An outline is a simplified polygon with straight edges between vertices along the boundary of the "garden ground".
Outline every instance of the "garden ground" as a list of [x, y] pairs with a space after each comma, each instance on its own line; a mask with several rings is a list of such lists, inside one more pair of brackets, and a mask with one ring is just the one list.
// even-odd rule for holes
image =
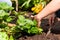
[[48, 20], [43, 20], [42, 23], [42, 27], [44, 30], [44, 32], [43, 33], [39, 35], [29, 36], [20, 37], [18, 40], [60, 40], [60, 19], [58, 22], [57, 20], [54, 26], [52, 26], [51, 32], [46, 38], [46, 34], [49, 28], [49, 25], [45, 25], [48, 23]]

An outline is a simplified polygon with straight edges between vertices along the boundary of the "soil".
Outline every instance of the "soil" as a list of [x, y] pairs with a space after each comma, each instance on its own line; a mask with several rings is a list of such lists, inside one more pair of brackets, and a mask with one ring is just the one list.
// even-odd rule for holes
[[28, 37], [22, 37], [18, 39], [21, 40], [60, 40], [59, 37], [60, 35], [53, 34], [49, 34], [48, 38], [47, 36], [46, 38], [46, 33], [44, 33], [40, 35], [36, 35]]
[[47, 34], [49, 28], [50, 28], [48, 24], [48, 20], [43, 20], [41, 25], [44, 31], [43, 33], [39, 35], [29, 36], [20, 37], [18, 40], [60, 40], [60, 24], [59, 26], [60, 22], [60, 21], [57, 21], [53, 24], [55, 25], [50, 27], [52, 27], [51, 32], [46, 38], [46, 34]]

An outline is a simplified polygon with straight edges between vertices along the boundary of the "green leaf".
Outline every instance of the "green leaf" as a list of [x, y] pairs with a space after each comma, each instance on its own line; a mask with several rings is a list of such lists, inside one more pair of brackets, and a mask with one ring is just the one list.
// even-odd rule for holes
[[19, 15], [17, 21], [18, 24], [21, 25], [25, 25], [25, 22], [24, 24], [25, 20], [25, 17], [21, 15]]
[[28, 30], [29, 35], [31, 32], [31, 30]]
[[33, 25], [34, 25], [33, 21], [29, 19], [24, 19], [26, 20], [26, 24]]
[[39, 33], [42, 33], [43, 29], [42, 28], [38, 28]]
[[35, 20], [33, 20], [34, 25], [36, 26], [37, 25], [37, 21]]
[[25, 17], [21, 15], [19, 15], [18, 18], [19, 19], [22, 21], [26, 18]]
[[0, 40], [9, 40], [9, 38], [7, 34], [5, 33], [7, 32], [0, 32]]
[[18, 12], [14, 11], [13, 10], [13, 14], [17, 16], [18, 14]]
[[[26, 0], [23, 2], [22, 3], [20, 7], [21, 9], [26, 10], [32, 7], [32, 2], [31, 1], [33, 0]], [[23, 1], [24, 0], [22, 0], [22, 1]], [[21, 3], [21, 2], [20, 1], [20, 3]]]
[[10, 14], [4, 11], [5, 10], [0, 10], [0, 19], [3, 19], [4, 15], [5, 16]]
[[33, 34], [37, 34], [38, 32], [38, 28], [36, 27], [32, 27], [31, 30], [32, 35]]
[[11, 22], [13, 19], [10, 17], [9, 16], [6, 20], [7, 22]]
[[2, 24], [1, 22], [0, 27], [0, 28], [4, 28], [8, 25], [5, 24]]
[[10, 10], [14, 9], [14, 8], [10, 6], [5, 2], [0, 2], [0, 10]]
[[8, 40], [14, 40], [13, 36], [11, 35], [10, 34], [10, 39]]
[[28, 24], [27, 23], [24, 27], [24, 29], [30, 29], [32, 27]]
[[21, 26], [25, 25], [24, 21], [22, 21], [19, 19], [18, 18], [17, 23]]

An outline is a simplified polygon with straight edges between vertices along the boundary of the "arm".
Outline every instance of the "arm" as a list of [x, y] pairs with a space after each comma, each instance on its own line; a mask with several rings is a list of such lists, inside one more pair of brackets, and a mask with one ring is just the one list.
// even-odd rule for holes
[[42, 19], [46, 16], [52, 13], [53, 12], [58, 11], [56, 10], [60, 9], [60, 0], [52, 0], [43, 10], [34, 17], [37, 21], [38, 22], [37, 26], [40, 27], [41, 22], [41, 18]]
[[53, 12], [54, 12], [59, 9], [60, 9], [60, 0], [52, 0], [42, 11], [38, 14], [36, 15], [41, 18], [41, 19], [50, 14]]

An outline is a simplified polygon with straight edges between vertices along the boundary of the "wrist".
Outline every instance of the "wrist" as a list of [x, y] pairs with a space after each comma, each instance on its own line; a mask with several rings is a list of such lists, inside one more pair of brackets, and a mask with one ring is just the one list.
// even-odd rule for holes
[[41, 20], [43, 17], [39, 14], [36, 16]]

